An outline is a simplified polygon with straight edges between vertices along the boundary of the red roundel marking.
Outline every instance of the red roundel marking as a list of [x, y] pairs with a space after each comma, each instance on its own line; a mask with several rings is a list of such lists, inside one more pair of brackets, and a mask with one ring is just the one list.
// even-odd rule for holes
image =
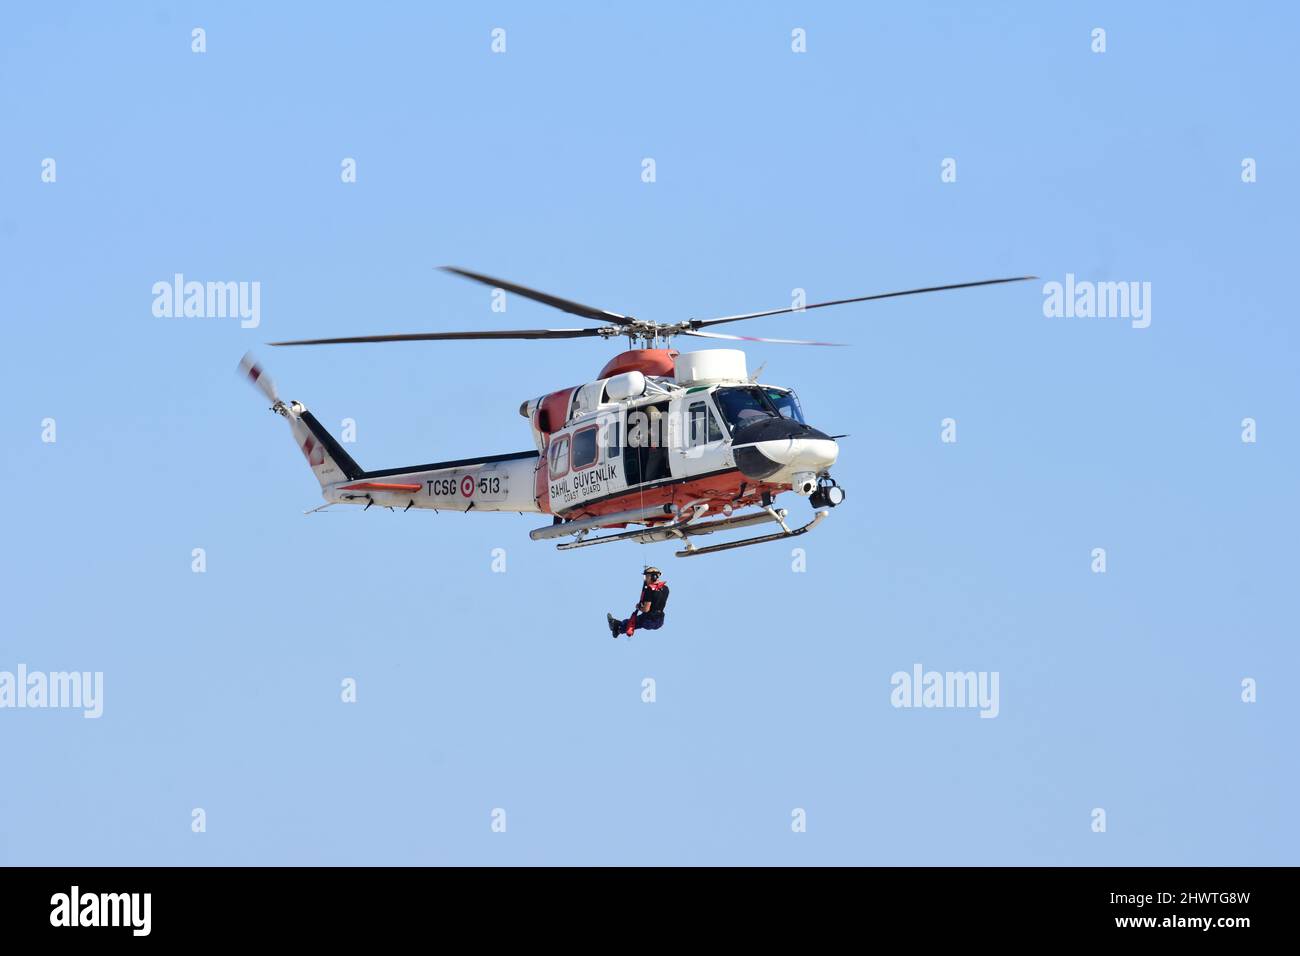
[[461, 492], [464, 497], [469, 498], [472, 496], [474, 488], [474, 481], [471, 476], [465, 475], [461, 481]]

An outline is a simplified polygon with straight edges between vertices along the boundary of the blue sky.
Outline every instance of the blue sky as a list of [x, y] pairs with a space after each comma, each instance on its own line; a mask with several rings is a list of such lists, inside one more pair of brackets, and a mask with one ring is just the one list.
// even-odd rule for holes
[[[8, 321], [0, 364], [5, 522], [0, 669], [103, 671], [105, 713], [0, 709], [0, 862], [15, 864], [1296, 864], [1296, 333], [1293, 318], [1296, 181], [1294, 10], [1217, 5], [744, 5], [397, 7], [163, 4], [11, 6], [0, 17], [0, 253]], [[1151, 283], [1151, 323], [1043, 317], [1041, 283], [914, 298], [750, 322], [745, 334], [848, 340], [852, 349], [751, 347], [766, 381], [797, 387], [811, 423], [845, 438], [836, 472], [849, 501], [808, 538], [803, 574], [784, 544], [677, 562], [670, 546], [614, 546], [562, 554], [527, 537], [538, 518], [344, 512], [303, 517], [319, 491], [286, 429], [232, 373], [242, 352], [256, 348], [285, 395], [305, 401], [330, 428], [355, 418], [354, 458], [372, 468], [529, 448], [521, 400], [593, 378], [612, 350], [600, 342], [438, 344], [274, 351], [267, 339], [407, 331], [574, 325], [574, 319], [518, 299], [493, 314], [487, 290], [434, 271], [443, 262], [481, 270], [627, 314], [668, 321], [785, 306], [799, 287], [811, 301], [1009, 274]], [[261, 282], [261, 324], [153, 317], [151, 286], [179, 271], [193, 279]], [[891, 707], [891, 675], [914, 666], [1000, 674], [1000, 715]], [[644, 560], [664, 567], [673, 592], [665, 628], [625, 644], [607, 639], [604, 612], [631, 607]], [[207, 53], [191, 53], [191, 28], [206, 29]], [[357, 160], [357, 183], [339, 181], [344, 157]], [[357, 680], [357, 703], [340, 702], [342, 679]], [[506, 53], [490, 53], [492, 28], [506, 29]], [[792, 29], [807, 30], [807, 53], [791, 52]], [[940, 442], [940, 421], [952, 417], [958, 442]], [[943, 159], [957, 160], [957, 182], [940, 182]]]

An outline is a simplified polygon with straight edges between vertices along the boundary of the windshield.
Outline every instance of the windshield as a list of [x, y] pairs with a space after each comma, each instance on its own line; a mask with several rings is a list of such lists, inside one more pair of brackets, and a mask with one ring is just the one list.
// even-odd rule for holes
[[713, 394], [714, 401], [731, 431], [758, 420], [780, 416], [805, 424], [802, 411], [794, 392], [775, 388], [756, 386], [718, 388]]
[[763, 389], [766, 398], [773, 404], [782, 416], [801, 423], [805, 422], [798, 400], [793, 391], [783, 391], [773, 388]]
[[776, 409], [763, 395], [764, 390], [756, 387], [731, 387], [718, 389], [714, 394], [714, 399], [724, 419], [732, 431], [758, 420], [774, 417], [777, 413]]

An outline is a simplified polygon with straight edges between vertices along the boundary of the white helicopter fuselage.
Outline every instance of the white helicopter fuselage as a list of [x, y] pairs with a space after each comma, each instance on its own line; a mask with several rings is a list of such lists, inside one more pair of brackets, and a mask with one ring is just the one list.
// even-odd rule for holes
[[[836, 442], [803, 426], [798, 400], [790, 389], [762, 385], [765, 394], [775, 398], [791, 427], [811, 434], [783, 434], [746, 444], [740, 454], [760, 463], [757, 471], [738, 460], [734, 433], [751, 418], [771, 417], [749, 393], [759, 388], [747, 377], [743, 352], [720, 349], [675, 356], [676, 373], [672, 378], [630, 370], [524, 403], [520, 411], [531, 423], [537, 450], [366, 473], [360, 476], [341, 465], [321, 483], [325, 501], [410, 509], [540, 512], [570, 518], [664, 505], [681, 506], [709, 501], [729, 509], [730, 503], [793, 489], [807, 496], [837, 458]], [[320, 442], [307, 441], [328, 464], [337, 464], [341, 451], [327, 447], [332, 440], [326, 434]]]
[[[303, 404], [283, 401], [251, 355], [240, 366], [285, 420], [320, 485], [326, 508], [337, 503], [406, 510], [542, 513], [552, 515], [552, 524], [531, 530], [533, 540], [572, 538], [556, 545], [561, 551], [622, 540], [679, 542], [686, 547], [677, 556], [701, 555], [804, 534], [817, 525], [844, 495], [828, 472], [839, 452], [834, 440], [806, 424], [792, 390], [756, 383], [747, 375], [743, 352], [718, 349], [681, 355], [671, 350], [642, 349], [625, 352], [608, 363], [596, 381], [524, 402], [520, 410], [532, 426], [535, 450], [371, 471], [363, 470]], [[812, 521], [795, 529], [786, 524], [787, 511], [773, 507], [774, 497], [791, 490], [808, 499], [814, 510]], [[694, 538], [774, 522], [779, 532], [697, 548]], [[643, 528], [588, 537], [595, 530], [623, 529], [632, 524]]]

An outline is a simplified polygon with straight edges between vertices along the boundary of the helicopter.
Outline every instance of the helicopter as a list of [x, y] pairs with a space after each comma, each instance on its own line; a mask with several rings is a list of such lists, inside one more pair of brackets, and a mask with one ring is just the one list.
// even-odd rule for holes
[[[534, 541], [556, 540], [559, 551], [626, 541], [679, 543], [678, 557], [692, 557], [797, 537], [813, 530], [845, 499], [845, 491], [829, 473], [839, 456], [838, 439], [809, 425], [794, 389], [760, 383], [749, 373], [743, 349], [718, 347], [685, 352], [670, 347], [674, 338], [823, 346], [845, 343], [754, 337], [707, 331], [712, 326], [854, 303], [1031, 280], [1035, 276], [1019, 276], [896, 291], [743, 314], [660, 323], [601, 309], [469, 270], [444, 265], [442, 270], [600, 324], [591, 327], [406, 333], [270, 342], [273, 347], [453, 340], [627, 339], [628, 349], [613, 356], [593, 380], [522, 401], [518, 412], [529, 424], [534, 447], [529, 450], [369, 471], [361, 467], [300, 401], [283, 401], [259, 362], [246, 353], [239, 369], [271, 402], [270, 410], [284, 418], [318, 481], [326, 503], [311, 511], [347, 504], [402, 510], [520, 512], [551, 516], [552, 522], [529, 532]], [[807, 523], [791, 526], [789, 509], [776, 507], [776, 499], [787, 492], [808, 500], [813, 512]], [[711, 545], [696, 545], [695, 538], [765, 525], [779, 530]]]

